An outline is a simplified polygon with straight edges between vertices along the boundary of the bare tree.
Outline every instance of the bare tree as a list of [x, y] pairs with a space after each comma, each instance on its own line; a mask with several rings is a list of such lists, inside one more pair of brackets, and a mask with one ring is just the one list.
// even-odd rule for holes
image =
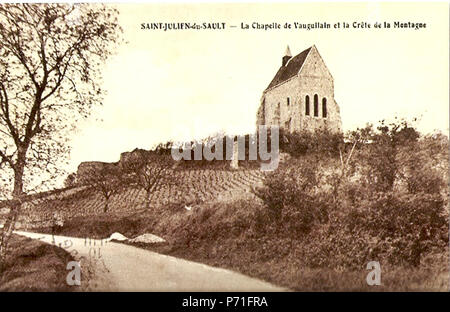
[[110, 6], [98, 5], [37, 4], [1, 4], [0, 9], [0, 166], [8, 171], [8, 182], [13, 200], [10, 214], [2, 232], [0, 258], [4, 255], [5, 245], [13, 228], [21, 202], [30, 181], [46, 175], [51, 178], [56, 176], [60, 162], [69, 150], [67, 139], [80, 118], [88, 116], [93, 106], [101, 103], [103, 91], [100, 87], [100, 71], [102, 63], [110, 56], [121, 35], [122, 30], [117, 23], [118, 12]]
[[132, 183], [145, 190], [146, 194], [145, 201], [146, 207], [150, 210], [152, 196], [156, 190], [164, 186], [170, 187], [174, 186], [177, 182], [173, 174], [173, 162], [169, 155], [164, 155], [153, 152], [150, 152], [127, 164], [126, 165], [126, 170]]
[[80, 179], [81, 184], [89, 186], [98, 192], [103, 196], [104, 200], [104, 207], [103, 211], [108, 213], [109, 206], [109, 202], [111, 197], [119, 192], [124, 181], [122, 177], [121, 169], [112, 164], [107, 164], [99, 168], [92, 168], [86, 171], [86, 172]]

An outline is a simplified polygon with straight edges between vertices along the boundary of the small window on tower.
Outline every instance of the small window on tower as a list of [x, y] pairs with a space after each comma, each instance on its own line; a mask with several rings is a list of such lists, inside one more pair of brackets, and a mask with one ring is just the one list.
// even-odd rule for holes
[[287, 97], [287, 105], [288, 109], [290, 105], [290, 99], [291, 98]]
[[323, 98], [322, 101], [322, 117], [325, 118], [327, 117], [327, 102], [326, 98]]
[[274, 119], [275, 119], [275, 123], [276, 125], [280, 125], [280, 103], [277, 103], [275, 110]]
[[308, 95], [306, 95], [305, 102], [305, 115], [309, 116], [310, 114], [310, 100]]

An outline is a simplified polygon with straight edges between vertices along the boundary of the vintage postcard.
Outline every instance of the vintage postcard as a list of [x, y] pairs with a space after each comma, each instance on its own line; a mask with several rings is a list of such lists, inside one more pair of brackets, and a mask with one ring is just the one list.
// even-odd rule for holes
[[[1, 3], [0, 13], [0, 291], [131, 292], [332, 292], [449, 291], [449, 209], [448, 202], [449, 144], [449, 4], [445, 2], [303, 2], [273, 3], [204, 2], [164, 3]], [[179, 309], [251, 307], [271, 307], [267, 297], [252, 296], [218, 298], [187, 295], [175, 303]]]

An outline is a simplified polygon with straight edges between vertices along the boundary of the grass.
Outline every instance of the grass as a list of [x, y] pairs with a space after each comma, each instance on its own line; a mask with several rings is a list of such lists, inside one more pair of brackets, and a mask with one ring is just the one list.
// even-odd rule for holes
[[66, 281], [66, 277], [69, 271], [66, 270], [67, 263], [73, 260], [70, 254], [60, 248], [38, 241], [16, 235], [13, 235], [10, 240], [9, 250], [3, 272], [0, 278], [0, 291], [62, 291], [66, 292], [75, 290], [74, 287], [67, 285]]
[[[448, 291], [448, 249], [437, 252], [424, 259], [419, 267], [410, 267], [392, 266], [382, 263], [382, 286], [367, 286], [366, 277], [369, 272], [362, 264], [360, 270], [333, 269], [324, 267], [316, 268], [305, 266], [300, 252], [303, 241], [288, 235], [283, 238], [271, 236], [269, 232], [260, 231], [252, 225], [259, 207], [254, 202], [252, 207], [246, 201], [235, 203], [219, 203], [202, 207], [192, 211], [180, 210], [163, 210], [142, 212], [130, 217], [122, 217], [106, 214], [88, 219], [78, 218], [67, 221], [61, 231], [62, 235], [83, 237], [104, 238], [115, 232], [119, 232], [128, 237], [132, 238], [144, 233], [152, 233], [160, 236], [167, 240], [167, 244], [153, 246], [141, 244], [135, 246], [173, 256], [235, 271], [298, 291]], [[36, 230], [49, 232], [48, 227]]]

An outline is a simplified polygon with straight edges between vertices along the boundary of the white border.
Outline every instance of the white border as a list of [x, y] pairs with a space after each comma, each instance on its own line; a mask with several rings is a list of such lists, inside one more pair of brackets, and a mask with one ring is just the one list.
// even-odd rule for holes
[[[342, 3], [343, 5], [346, 3], [379, 3], [388, 2], [385, 0], [373, 0], [369, 1], [353, 0], [340, 1], [338, 0], [317, 0], [313, 1], [309, 0], [284, 0], [279, 2], [275, 0], [205, 0], [135, 0], [129, 1], [123, 0], [119, 1], [115, 0], [92, 0], [74, 1], [62, 0], [56, 1], [34, 0], [25, 0], [13, 1], [7, 0], [0, 3], [0, 4], [5, 3], [101, 3], [122, 4], [127, 3], [131, 4], [136, 3], [152, 3], [156, 4], [173, 3], [216, 3], [220, 4], [235, 3], [271, 3], [275, 4], [292, 3], [304, 3], [325, 2]], [[423, 3], [427, 2], [431, 3], [436, 2], [443, 2], [450, 3], [450, 1], [448, 0], [419, 1], [415, 0], [411, 1], [405, 0], [395, 0], [393, 1], [387, 1], [394, 3], [398, 2], [407, 3]]]

